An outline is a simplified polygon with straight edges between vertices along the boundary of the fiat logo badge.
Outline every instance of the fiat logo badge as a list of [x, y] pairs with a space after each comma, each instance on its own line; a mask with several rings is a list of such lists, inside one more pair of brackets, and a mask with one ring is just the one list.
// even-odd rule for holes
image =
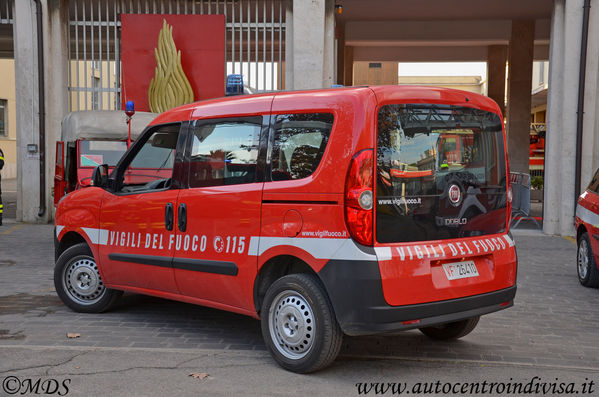
[[461, 202], [462, 197], [461, 196], [461, 190], [458, 185], [454, 184], [451, 184], [448, 190], [448, 196], [449, 200], [452, 205], [457, 207]]

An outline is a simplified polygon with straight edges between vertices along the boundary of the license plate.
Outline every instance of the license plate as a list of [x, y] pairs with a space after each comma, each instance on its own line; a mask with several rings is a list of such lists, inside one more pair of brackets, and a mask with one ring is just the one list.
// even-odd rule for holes
[[453, 280], [474, 277], [478, 277], [479, 275], [478, 271], [474, 262], [472, 261], [464, 261], [462, 262], [458, 262], [443, 264], [443, 268], [448, 279], [449, 280]]

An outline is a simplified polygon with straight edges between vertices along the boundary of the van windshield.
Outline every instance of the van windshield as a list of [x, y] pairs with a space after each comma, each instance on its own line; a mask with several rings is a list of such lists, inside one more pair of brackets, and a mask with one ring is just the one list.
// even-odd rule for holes
[[102, 164], [106, 164], [111, 167], [116, 165], [125, 152], [127, 148], [126, 142], [122, 141], [92, 140], [80, 140], [80, 157], [79, 161], [80, 167], [95, 167]]
[[498, 115], [478, 109], [448, 105], [430, 104], [398, 104], [382, 106], [379, 110], [377, 124], [377, 156], [376, 229], [377, 241], [383, 243], [433, 240], [492, 234], [505, 231], [507, 215], [506, 171], [502, 123]]

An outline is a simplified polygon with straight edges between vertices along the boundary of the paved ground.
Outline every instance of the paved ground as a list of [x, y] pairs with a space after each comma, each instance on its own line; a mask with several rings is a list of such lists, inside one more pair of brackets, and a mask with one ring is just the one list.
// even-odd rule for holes
[[[544, 236], [534, 231], [517, 231], [515, 236], [519, 255], [518, 293], [515, 307], [482, 318], [477, 329], [463, 340], [447, 343], [432, 342], [415, 330], [390, 337], [346, 337], [340, 357], [331, 368], [315, 375], [301, 377], [281, 370], [273, 363], [263, 345], [258, 321], [243, 316], [201, 307], [126, 293], [116, 309], [104, 314], [77, 314], [64, 307], [55, 294], [52, 279], [53, 258], [52, 226], [11, 223], [0, 228], [0, 379], [10, 376], [72, 379], [71, 395], [87, 394], [97, 395], [101, 389], [110, 388], [115, 395], [131, 395], [131, 390], [122, 385], [132, 384], [136, 395], [183, 395], [200, 392], [224, 395], [236, 392], [252, 395], [292, 395], [298, 393], [297, 384], [317, 394], [357, 395], [356, 382], [423, 382], [435, 379], [450, 381], [508, 381], [510, 377], [523, 380], [538, 376], [551, 381], [584, 382], [586, 378], [599, 383], [599, 290], [583, 288], [577, 281], [574, 263], [576, 249], [574, 243], [564, 238]], [[203, 380], [187, 377], [191, 372], [208, 373], [209, 377]], [[66, 333], [80, 333], [80, 338], [68, 339]]]

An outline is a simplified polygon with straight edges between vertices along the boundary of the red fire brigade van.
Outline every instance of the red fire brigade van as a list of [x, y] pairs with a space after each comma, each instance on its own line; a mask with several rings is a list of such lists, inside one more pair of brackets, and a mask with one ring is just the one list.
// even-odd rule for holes
[[[429, 87], [383, 86], [263, 94], [212, 100], [176, 108], [156, 117], [109, 174], [105, 165], [95, 168], [92, 187], [71, 193], [57, 205], [55, 288], [66, 305], [79, 312], [105, 312], [125, 290], [223, 309], [259, 318], [266, 345], [276, 361], [286, 369], [305, 373], [328, 366], [339, 352], [343, 335], [386, 333], [417, 328], [433, 339], [456, 339], [473, 331], [481, 315], [512, 307], [516, 289], [517, 252], [508, 229], [511, 201], [502, 117], [497, 105], [486, 97], [461, 91]], [[461, 157], [445, 169], [438, 160], [440, 136], [469, 136], [461, 141]], [[403, 164], [410, 170], [428, 170], [408, 176], [390, 171]], [[131, 173], [144, 176], [143, 182], [126, 178]], [[462, 211], [462, 206], [474, 204], [478, 211]]]
[[[79, 111], [70, 113], [62, 120], [61, 131], [61, 140], [56, 142], [56, 156], [54, 186], [54, 206], [65, 195], [79, 188], [89, 186], [94, 168], [101, 164], [107, 164], [111, 170], [127, 149], [128, 127], [125, 113], [121, 111]], [[135, 140], [143, 130], [158, 114], [143, 112], [139, 112], [131, 119], [131, 138]]]
[[598, 169], [586, 190], [580, 195], [576, 210], [575, 224], [577, 232], [578, 253], [577, 254], [577, 265], [578, 277], [581, 284], [588, 287], [599, 287], [599, 181], [599, 169]]

